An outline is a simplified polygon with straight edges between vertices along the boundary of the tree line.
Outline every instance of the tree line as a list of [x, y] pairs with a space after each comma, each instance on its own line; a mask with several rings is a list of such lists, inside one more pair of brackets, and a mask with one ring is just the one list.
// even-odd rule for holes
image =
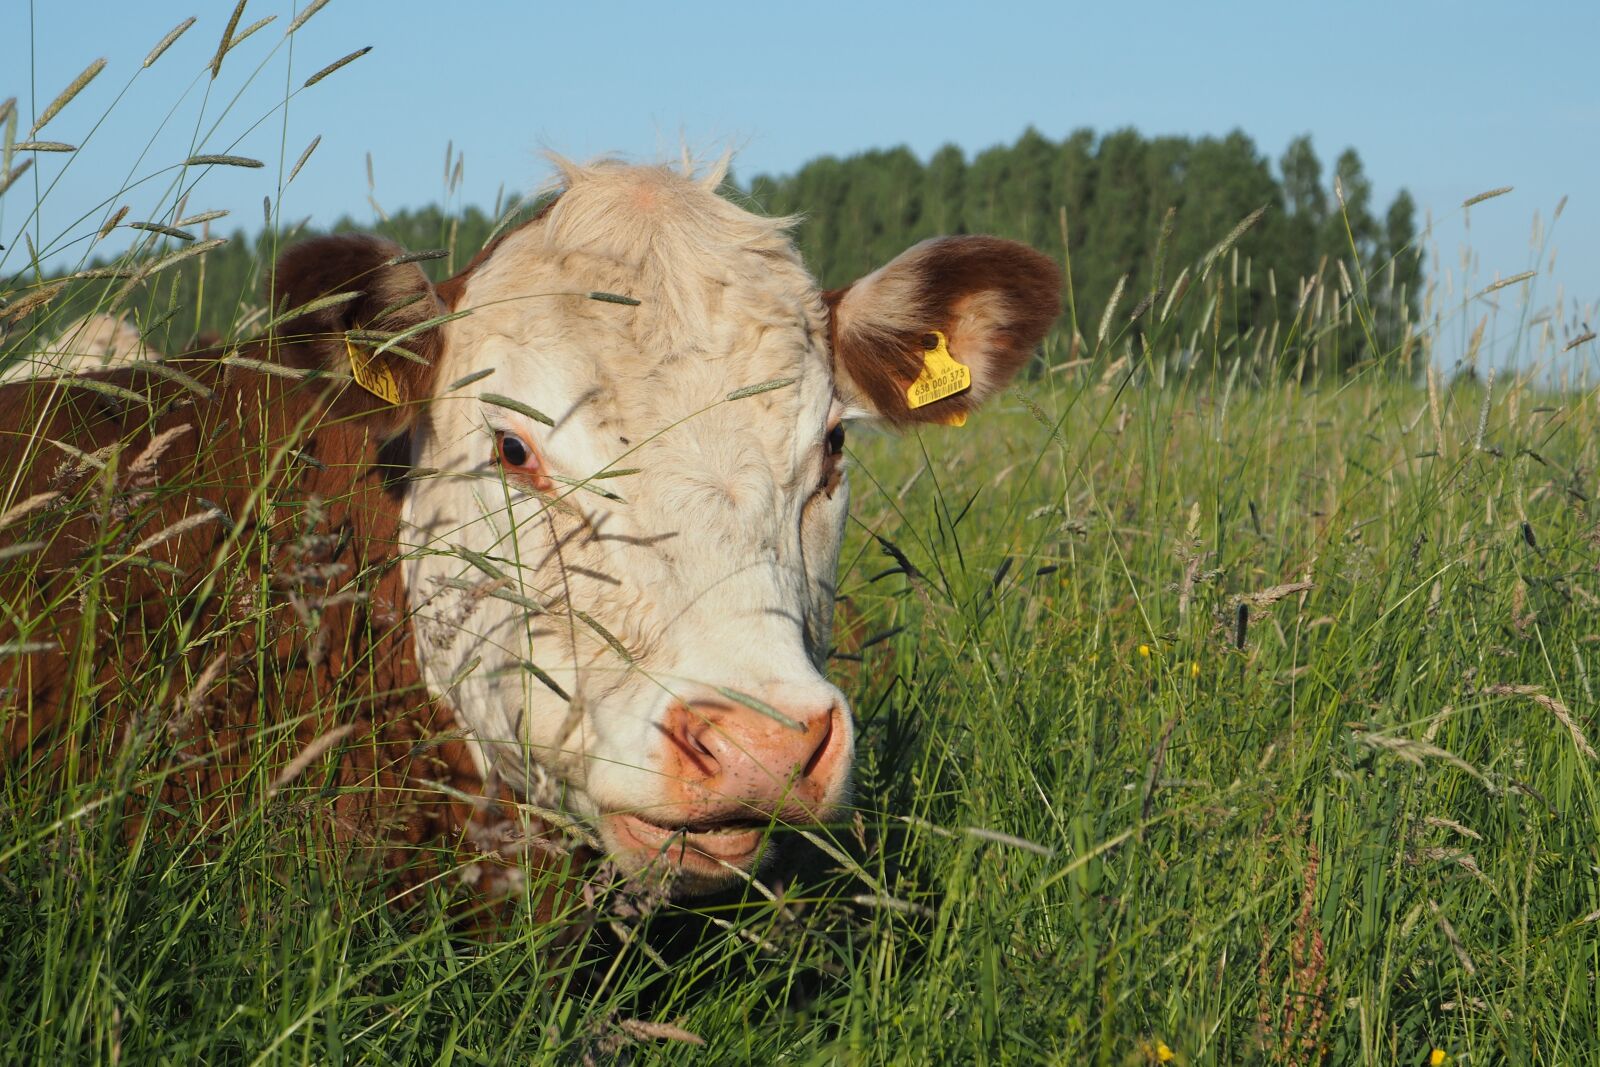
[[[803, 214], [797, 241], [810, 267], [826, 285], [841, 285], [885, 262], [910, 243], [937, 234], [990, 233], [1025, 241], [1056, 257], [1070, 271], [1073, 326], [1091, 337], [1116, 293], [1124, 310], [1160, 310], [1185, 269], [1198, 263], [1247, 220], [1255, 219], [1232, 245], [1245, 265], [1242, 276], [1232, 260], [1228, 299], [1213, 313], [1234, 318], [1223, 330], [1236, 337], [1273, 321], [1291, 323], [1312, 277], [1366, 308], [1368, 323], [1345, 331], [1329, 360], [1339, 368], [1395, 349], [1418, 313], [1422, 273], [1414, 200], [1403, 188], [1380, 215], [1360, 158], [1353, 148], [1343, 150], [1327, 175], [1308, 136], [1291, 142], [1274, 167], [1249, 137], [1237, 131], [1222, 137], [1145, 137], [1130, 128], [1101, 135], [1082, 129], [1056, 142], [1029, 128], [1015, 143], [968, 155], [949, 144], [923, 163], [906, 147], [813, 160], [791, 176], [754, 178], [748, 195], [763, 211]], [[1190, 300], [1169, 331], [1180, 336], [1206, 316], [1206, 302]]]
[[[1100, 135], [1082, 129], [1056, 142], [1030, 128], [1014, 143], [968, 155], [950, 144], [923, 161], [905, 147], [815, 159], [790, 175], [729, 182], [724, 192], [765, 213], [797, 215], [796, 241], [808, 265], [825, 286], [840, 285], [873, 269], [920, 239], [941, 234], [990, 233], [1025, 241], [1056, 257], [1070, 276], [1070, 306], [1062, 324], [1079, 338], [1095, 340], [1102, 320], [1116, 326], [1115, 337], [1140, 337], [1160, 326], [1179, 348], [1204, 349], [1202, 331], [1237, 338], [1263, 332], [1268, 323], [1288, 325], [1272, 342], [1280, 359], [1292, 350], [1292, 332], [1310, 330], [1307, 279], [1316, 279], [1339, 311], [1331, 321], [1317, 300], [1321, 320], [1347, 323], [1328, 347], [1323, 368], [1341, 368], [1397, 349], [1417, 316], [1423, 263], [1416, 241], [1415, 204], [1403, 189], [1380, 215], [1357, 151], [1343, 150], [1327, 174], [1308, 136], [1293, 140], [1274, 165], [1241, 131], [1221, 137], [1145, 137], [1130, 128]], [[236, 337], [263, 322], [262, 293], [268, 266], [282, 246], [320, 231], [303, 224], [251, 237], [238, 230], [226, 244], [151, 277], [127, 304], [158, 349], [178, 352], [201, 336]], [[497, 209], [424, 207], [385, 214], [373, 225], [342, 218], [329, 229], [376, 231], [415, 251], [440, 250], [423, 268], [439, 278], [461, 268], [510, 214]], [[104, 308], [125, 282], [112, 278], [78, 282], [54, 301], [48, 316], [59, 328], [77, 315]], [[1208, 254], [1230, 238], [1227, 291], [1190, 299]], [[142, 252], [146, 258], [169, 254], [183, 241], [160, 236]], [[13, 331], [7, 348], [50, 334], [47, 327]]]

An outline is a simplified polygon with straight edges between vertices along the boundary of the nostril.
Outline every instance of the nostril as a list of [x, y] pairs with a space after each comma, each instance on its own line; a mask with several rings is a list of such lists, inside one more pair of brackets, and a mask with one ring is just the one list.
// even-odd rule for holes
[[700, 737], [707, 724], [697, 718], [689, 708], [680, 705], [675, 708], [668, 725], [663, 731], [692, 768], [706, 778], [713, 777], [719, 770], [718, 759]]
[[831, 747], [838, 708], [834, 707], [827, 716], [822, 734], [814, 750], [809, 757], [802, 770], [802, 779], [812, 777]]

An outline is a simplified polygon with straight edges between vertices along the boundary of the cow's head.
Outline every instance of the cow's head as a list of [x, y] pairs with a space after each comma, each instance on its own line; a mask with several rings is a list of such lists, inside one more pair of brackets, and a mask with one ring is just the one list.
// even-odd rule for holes
[[[363, 289], [363, 298], [317, 311], [334, 337], [353, 325], [403, 331], [442, 313], [459, 316], [399, 342], [432, 367], [389, 353], [376, 357], [394, 382], [397, 405], [353, 393], [366, 412], [410, 428], [414, 468], [403, 509], [411, 543], [405, 571], [419, 657], [434, 693], [453, 707], [474, 739], [481, 764], [537, 802], [584, 817], [625, 868], [657, 864], [675, 872], [680, 891], [705, 891], [755, 868], [769, 825], [816, 822], [837, 811], [848, 796], [854, 731], [844, 695], [824, 677], [848, 487], [843, 451], [847, 426], [957, 423], [1014, 376], [1059, 312], [1059, 273], [1050, 258], [1011, 242], [979, 236], [927, 240], [843, 290], [820, 291], [786, 234], [792, 220], [758, 217], [716, 194], [721, 174], [697, 178], [657, 167], [564, 166], [562, 192], [549, 209], [486, 248], [464, 273], [433, 289], [413, 264], [393, 264], [394, 248], [368, 238], [326, 238], [292, 250], [277, 283], [290, 304], [337, 290]], [[926, 379], [943, 368], [956, 378], [931, 387]]]

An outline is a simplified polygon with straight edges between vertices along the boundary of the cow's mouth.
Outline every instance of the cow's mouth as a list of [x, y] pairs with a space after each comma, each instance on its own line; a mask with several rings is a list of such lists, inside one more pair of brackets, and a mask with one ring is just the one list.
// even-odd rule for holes
[[697, 881], [721, 882], [737, 878], [737, 872], [751, 870], [760, 854], [770, 820], [732, 818], [667, 826], [629, 814], [609, 815], [605, 820], [613, 848], [641, 865], [666, 865]]

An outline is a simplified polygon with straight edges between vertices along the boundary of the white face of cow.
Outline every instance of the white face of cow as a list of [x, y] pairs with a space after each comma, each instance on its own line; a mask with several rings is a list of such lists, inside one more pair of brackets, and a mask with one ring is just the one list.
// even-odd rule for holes
[[[719, 176], [698, 180], [665, 170], [611, 164], [566, 170], [564, 190], [550, 211], [498, 242], [452, 289], [453, 310], [469, 313], [444, 325], [433, 399], [413, 434], [416, 478], [404, 504], [412, 550], [406, 572], [419, 656], [434, 694], [452, 705], [474, 737], [482, 764], [536, 801], [586, 818], [623, 867], [666, 866], [685, 892], [713, 888], [756, 866], [768, 826], [825, 820], [848, 799], [853, 723], [843, 694], [823, 677], [848, 493], [842, 454], [844, 426], [853, 420], [951, 421], [1006, 381], [1057, 313], [1055, 266], [1033, 251], [984, 237], [925, 243], [842, 293], [823, 294], [801, 264], [780, 220], [758, 218], [714, 193]], [[937, 329], [975, 378], [970, 391], [911, 412], [903, 393], [921, 363], [923, 338]], [[637, 306], [589, 298], [594, 291], [636, 298]]]

